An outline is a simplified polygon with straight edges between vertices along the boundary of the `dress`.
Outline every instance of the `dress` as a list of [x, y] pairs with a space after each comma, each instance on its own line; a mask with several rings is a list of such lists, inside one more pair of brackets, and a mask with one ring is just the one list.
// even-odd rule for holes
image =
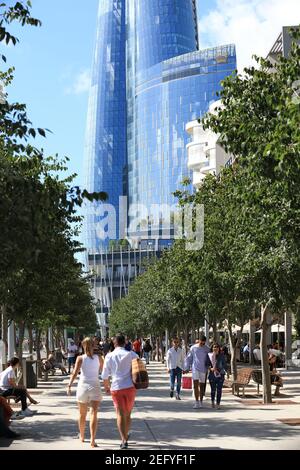
[[102, 396], [99, 378], [99, 369], [100, 365], [99, 358], [96, 354], [90, 357], [85, 354], [82, 357], [81, 373], [76, 393], [76, 398], [78, 402], [83, 403], [88, 403], [92, 401], [102, 401]]

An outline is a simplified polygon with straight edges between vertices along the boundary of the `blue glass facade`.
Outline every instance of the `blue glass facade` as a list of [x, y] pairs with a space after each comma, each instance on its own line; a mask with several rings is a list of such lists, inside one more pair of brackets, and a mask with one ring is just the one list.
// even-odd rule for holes
[[[135, 40], [137, 72], [146, 70], [154, 65], [170, 58], [196, 50], [198, 45], [197, 24], [195, 1], [191, 0], [135, 0], [137, 1], [127, 0], [129, 18], [133, 18], [134, 22], [127, 25], [134, 30]], [[130, 10], [134, 8], [135, 12], [132, 14]]]
[[129, 204], [144, 204], [150, 213], [151, 204], [173, 204], [177, 202], [171, 194], [178, 188], [185, 177], [191, 177], [187, 167], [186, 145], [189, 141], [189, 137], [185, 130], [186, 123], [203, 116], [211, 103], [217, 99], [216, 93], [221, 89], [221, 81], [235, 69], [236, 65], [235, 46], [230, 45], [201, 51], [196, 51], [169, 59], [150, 68], [136, 76], [134, 105], [130, 108], [134, 114], [134, 119], [128, 118], [133, 124], [134, 141], [128, 148]]
[[[192, 177], [187, 167], [186, 145], [189, 137], [185, 130], [186, 123], [204, 114], [220, 89], [220, 82], [237, 68], [234, 45], [218, 47], [202, 51], [198, 51], [197, 18], [197, 0], [100, 0], [99, 23], [92, 87], [89, 108], [86, 162], [87, 188], [92, 191], [103, 190], [108, 192], [110, 201], [118, 213], [118, 197], [127, 192], [129, 205], [144, 204], [149, 211], [151, 204], [172, 204], [176, 201], [172, 195], [185, 177]], [[90, 214], [85, 218], [86, 247], [94, 250], [104, 244], [96, 233], [100, 215]]]
[[[126, 75], [125, 52], [125, 0], [100, 0], [99, 5], [97, 34], [88, 109], [85, 156], [85, 177], [84, 186], [90, 191], [104, 191], [108, 193], [109, 198], [107, 202], [115, 207], [116, 215], [118, 214], [119, 196], [123, 194], [123, 173], [126, 162]], [[103, 204], [86, 204], [84, 211], [85, 216], [83, 229], [84, 239], [84, 244], [88, 249], [95, 250], [104, 243], [101, 239], [101, 231], [103, 215]], [[116, 217], [116, 238], [118, 233], [118, 217]]]

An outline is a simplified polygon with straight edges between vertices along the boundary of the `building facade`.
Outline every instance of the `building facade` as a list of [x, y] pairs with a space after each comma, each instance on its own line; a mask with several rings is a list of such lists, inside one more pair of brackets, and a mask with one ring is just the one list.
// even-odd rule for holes
[[118, 247], [120, 248], [113, 250], [103, 250], [99, 253], [88, 254], [88, 265], [92, 278], [91, 284], [96, 304], [96, 314], [102, 337], [106, 338], [108, 327], [108, 318], [113, 302], [127, 295], [129, 286], [133, 282], [135, 278], [145, 270], [147, 265], [153, 257], [160, 257], [162, 250], [156, 251], [154, 248], [148, 247], [136, 249]]
[[[133, 223], [137, 218], [143, 219], [147, 226], [154, 226], [158, 239], [161, 231], [156, 221], [163, 218], [157, 211], [157, 206], [176, 204], [173, 192], [179, 189], [184, 178], [193, 176], [187, 165], [186, 148], [189, 138], [185, 130], [186, 123], [202, 116], [216, 99], [223, 79], [236, 69], [235, 46], [229, 45], [198, 51], [197, 0], [101, 0], [99, 4], [98, 29], [88, 116], [85, 158], [85, 187], [91, 191], [107, 191], [109, 198], [107, 202], [114, 207], [110, 215], [106, 204], [90, 204], [85, 208], [84, 239], [86, 248], [91, 251], [99, 251], [107, 244], [109, 238], [115, 239], [128, 237], [144, 230]], [[129, 223], [131, 232], [119, 236], [119, 198], [123, 195], [127, 196], [125, 224]], [[109, 225], [110, 235], [105, 231]]]
[[[188, 161], [188, 168], [193, 172], [192, 181], [193, 186], [198, 189], [207, 175], [212, 174], [218, 175], [223, 168], [233, 163], [233, 157], [231, 154], [227, 154], [219, 142], [219, 136], [208, 129], [204, 131], [201, 118], [191, 121], [186, 126], [186, 131], [191, 135], [192, 141], [186, 145]], [[209, 112], [214, 113], [217, 107], [221, 106], [221, 101], [219, 100], [209, 106]]]
[[[85, 145], [84, 172], [84, 186], [89, 192], [104, 191], [108, 194], [108, 203], [114, 207], [117, 215], [119, 208], [119, 196], [124, 194], [124, 168], [126, 164], [127, 145], [126, 140], [126, 66], [125, 59], [126, 31], [125, 0], [100, 0], [99, 3], [97, 32], [88, 109]], [[88, 249], [94, 251], [105, 244], [105, 225], [101, 223], [105, 213], [105, 205], [98, 203], [87, 203], [84, 210], [84, 224], [83, 228], [84, 244]], [[111, 238], [117, 238], [118, 228], [118, 219], [116, 216], [114, 229], [115, 235]]]

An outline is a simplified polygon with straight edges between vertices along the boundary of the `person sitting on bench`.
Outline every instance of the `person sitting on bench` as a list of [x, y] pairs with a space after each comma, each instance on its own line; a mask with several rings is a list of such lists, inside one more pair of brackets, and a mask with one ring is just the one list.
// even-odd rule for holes
[[20, 363], [19, 358], [13, 357], [9, 362], [10, 365], [2, 372], [0, 374], [0, 394], [3, 398], [12, 396], [16, 398], [16, 402], [21, 401], [22, 406], [22, 410], [21, 414], [24, 416], [32, 416], [33, 412], [27, 407], [27, 398], [29, 399], [31, 404], [37, 404], [38, 402], [32, 398], [28, 392], [25, 387], [16, 384], [16, 380], [15, 371]]
[[49, 354], [47, 361], [50, 365], [50, 370], [55, 370], [55, 368], [59, 368], [61, 371], [63, 376], [64, 375], [68, 375], [68, 373], [66, 369], [63, 365], [62, 363], [56, 361], [54, 354], [54, 352], [53, 352]]

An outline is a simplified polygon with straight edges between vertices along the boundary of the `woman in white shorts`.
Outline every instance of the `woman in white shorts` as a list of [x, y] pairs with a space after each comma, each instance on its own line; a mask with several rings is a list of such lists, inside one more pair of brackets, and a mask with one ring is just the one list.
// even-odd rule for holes
[[77, 357], [75, 368], [71, 376], [67, 392], [69, 396], [71, 393], [71, 387], [78, 374], [79, 370], [81, 370], [80, 378], [78, 383], [76, 395], [80, 415], [79, 418], [79, 429], [81, 442], [84, 442], [85, 427], [88, 408], [90, 406], [91, 410], [90, 423], [91, 447], [97, 447], [95, 439], [97, 428], [97, 415], [99, 404], [102, 399], [99, 377], [99, 374], [102, 370], [104, 361], [102, 357], [97, 355], [93, 354], [93, 340], [87, 336], [82, 342], [83, 349], [85, 354]]

